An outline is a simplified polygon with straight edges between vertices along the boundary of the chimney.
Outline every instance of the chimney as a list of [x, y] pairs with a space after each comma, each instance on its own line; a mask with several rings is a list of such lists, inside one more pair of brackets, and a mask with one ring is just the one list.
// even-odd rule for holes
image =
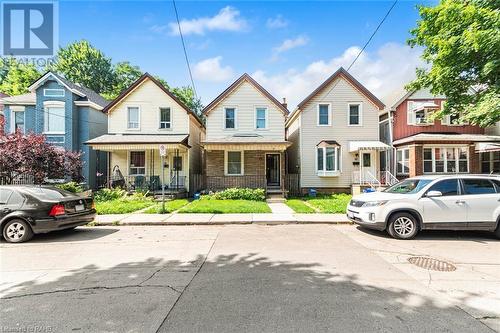
[[287, 107], [287, 103], [286, 98], [283, 98], [283, 102], [281, 103], [286, 109]]

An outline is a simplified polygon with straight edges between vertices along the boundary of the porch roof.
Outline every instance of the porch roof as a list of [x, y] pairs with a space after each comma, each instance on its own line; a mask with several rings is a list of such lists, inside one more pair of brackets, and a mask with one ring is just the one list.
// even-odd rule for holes
[[175, 134], [155, 135], [147, 134], [149, 135], [139, 134], [106, 134], [90, 140], [84, 143], [95, 149], [102, 150], [122, 150], [145, 149], [159, 149], [159, 145], [164, 145], [166, 149], [177, 149], [182, 148], [187, 149], [191, 147], [188, 144], [188, 139], [189, 135], [185, 134]]
[[215, 139], [202, 142], [202, 146], [207, 150], [228, 150], [232, 149], [241, 150], [263, 150], [282, 151], [291, 145], [291, 142], [285, 140], [270, 138], [254, 135], [250, 135], [248, 136], [230, 136], [219, 139]]
[[491, 135], [475, 134], [466, 134], [444, 133], [422, 133], [393, 141], [393, 145], [398, 145], [406, 143], [416, 142], [435, 141], [440, 141], [444, 142], [449, 141], [459, 141], [482, 142], [500, 142], [500, 136]]
[[388, 150], [390, 147], [386, 144], [380, 141], [376, 141], [374, 140], [372, 141], [350, 141], [349, 144], [349, 152], [357, 152], [363, 150]]
[[500, 151], [500, 142], [480, 142], [475, 144], [475, 151], [478, 153], [489, 152], [493, 152]]

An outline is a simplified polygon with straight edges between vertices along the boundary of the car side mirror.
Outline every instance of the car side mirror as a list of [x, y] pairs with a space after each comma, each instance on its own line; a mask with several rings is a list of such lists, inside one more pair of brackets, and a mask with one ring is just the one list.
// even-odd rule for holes
[[440, 197], [442, 196], [442, 192], [438, 191], [430, 191], [426, 193], [426, 197], [431, 198], [436, 197]]

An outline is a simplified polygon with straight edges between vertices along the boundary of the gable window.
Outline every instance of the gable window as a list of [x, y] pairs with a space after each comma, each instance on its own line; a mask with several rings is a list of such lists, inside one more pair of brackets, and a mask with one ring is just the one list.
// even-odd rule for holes
[[60, 106], [45, 106], [44, 119], [44, 133], [61, 134], [65, 134], [65, 108]]
[[128, 119], [127, 126], [128, 129], [139, 129], [140, 125], [140, 112], [138, 107], [128, 107], [127, 110], [127, 115]]
[[331, 115], [330, 104], [319, 104], [318, 107], [318, 125], [321, 126], [326, 126], [331, 125]]
[[325, 175], [329, 173], [334, 173], [340, 171], [340, 146], [324, 146], [322, 147], [317, 147], [317, 160], [316, 165], [317, 171], [319, 175]]
[[169, 108], [160, 108], [160, 129], [170, 129], [171, 127], [171, 109]]
[[234, 108], [225, 108], [224, 111], [224, 123], [225, 129], [235, 129], [236, 127], [236, 109]]
[[398, 149], [396, 153], [397, 169], [397, 174], [400, 174], [405, 175], [409, 173], [409, 148], [404, 148], [402, 149]]
[[362, 115], [361, 104], [357, 103], [358, 104], [348, 104], [348, 125], [351, 126], [361, 126], [362, 124]]
[[13, 118], [12, 127], [12, 132], [16, 132], [19, 131], [22, 133], [26, 132], [25, 131], [25, 111], [14, 111], [11, 113]]
[[437, 106], [433, 101], [407, 101], [407, 124], [412, 125], [429, 125], [434, 123], [431, 117], [434, 111], [436, 110]]
[[453, 147], [436, 147], [432, 148], [423, 148], [423, 168], [424, 173], [468, 173], [468, 151], [466, 147], [461, 147], [457, 148]]
[[229, 175], [243, 175], [243, 152], [241, 151], [226, 151], [226, 174]]
[[49, 97], [64, 97], [65, 95], [65, 90], [63, 89], [44, 89], [43, 92], [44, 92], [44, 96]]
[[132, 175], [144, 175], [145, 173], [145, 151], [132, 151], [131, 150], [130, 155], [129, 174]]
[[266, 129], [267, 127], [267, 108], [263, 108], [259, 107], [257, 108], [256, 109], [256, 129]]

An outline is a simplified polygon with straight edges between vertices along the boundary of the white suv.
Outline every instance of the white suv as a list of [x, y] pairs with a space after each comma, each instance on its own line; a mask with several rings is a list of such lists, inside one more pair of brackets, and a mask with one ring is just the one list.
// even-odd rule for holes
[[441, 176], [422, 176], [406, 179], [383, 191], [362, 194], [354, 197], [350, 202], [347, 209], [347, 216], [351, 221], [364, 227], [387, 231], [393, 238], [409, 239], [415, 236], [419, 230], [431, 229], [454, 230], [479, 230], [494, 231], [496, 236], [500, 238], [500, 176], [478, 175], [445, 175]]

